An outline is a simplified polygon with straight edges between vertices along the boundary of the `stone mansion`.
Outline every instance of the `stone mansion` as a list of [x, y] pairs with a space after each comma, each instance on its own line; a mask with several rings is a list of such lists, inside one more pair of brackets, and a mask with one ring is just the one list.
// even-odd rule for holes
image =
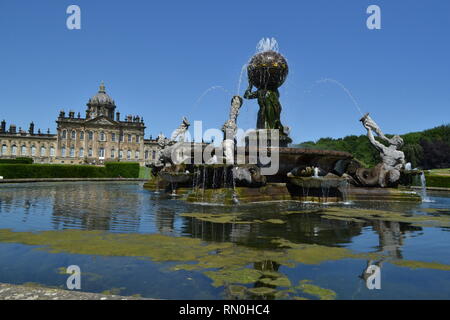
[[71, 111], [67, 114], [61, 110], [57, 121], [57, 134], [51, 134], [49, 129], [45, 134], [39, 130], [35, 133], [35, 126], [33, 122], [29, 125], [29, 130], [25, 131], [11, 124], [8, 129], [5, 120], [1, 121], [0, 136], [0, 158], [6, 158], [29, 157], [33, 158], [35, 163], [72, 164], [102, 164], [106, 161], [120, 161], [139, 162], [141, 166], [148, 165], [156, 162], [159, 148], [156, 140], [150, 139], [144, 139], [145, 127], [143, 117], [129, 115], [122, 120], [119, 112], [116, 112], [116, 106], [114, 101], [106, 92], [104, 84], [102, 83], [97, 94], [88, 100], [85, 118], [81, 117], [80, 112], [75, 117], [75, 112]]

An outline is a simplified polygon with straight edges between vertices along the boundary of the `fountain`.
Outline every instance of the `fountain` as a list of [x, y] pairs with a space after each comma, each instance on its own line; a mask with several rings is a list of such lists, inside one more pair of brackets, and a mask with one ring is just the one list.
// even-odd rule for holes
[[[289, 136], [289, 128], [282, 124], [280, 118], [282, 109], [278, 90], [287, 79], [289, 68], [286, 58], [279, 52], [276, 39], [262, 39], [258, 44], [257, 52], [246, 65], [248, 77], [248, 86], [243, 98], [238, 95], [232, 97], [228, 119], [222, 128], [224, 138], [220, 147], [211, 148], [212, 144], [184, 142], [184, 135], [190, 123], [184, 117], [181, 125], [170, 139], [162, 137], [158, 140], [162, 149], [160, 156], [161, 163], [156, 170], [157, 178], [144, 185], [148, 188], [174, 192], [180, 197], [188, 201], [228, 204], [265, 201], [284, 200], [310, 201], [326, 203], [331, 202], [345, 202], [357, 200], [407, 201], [420, 201], [420, 196], [403, 185], [410, 185], [411, 177], [417, 173], [406, 169], [404, 154], [399, 149], [404, 141], [399, 137], [387, 138], [368, 113], [361, 120], [368, 133], [368, 137], [372, 144], [380, 153], [382, 162], [374, 168], [366, 170], [350, 153], [338, 151], [305, 149], [287, 147], [292, 141]], [[247, 133], [244, 147], [236, 144], [237, 120], [245, 99], [257, 99], [259, 108], [255, 129]], [[390, 145], [386, 146], [375, 139], [373, 132]], [[208, 159], [204, 159], [203, 154], [210, 149], [215, 149]], [[179, 149], [186, 156], [179, 158]], [[196, 155], [202, 154], [200, 164]]]

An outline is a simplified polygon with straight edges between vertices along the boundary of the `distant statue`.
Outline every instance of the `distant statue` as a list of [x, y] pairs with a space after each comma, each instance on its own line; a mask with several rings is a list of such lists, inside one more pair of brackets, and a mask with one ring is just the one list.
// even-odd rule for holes
[[182, 163], [185, 159], [186, 155], [180, 155], [182, 152], [183, 144], [185, 141], [185, 135], [190, 125], [190, 124], [186, 117], [183, 117], [181, 125], [174, 131], [170, 139], [166, 138], [162, 133], [157, 137], [157, 142], [160, 147], [158, 158], [160, 165], [167, 167], [171, 167]]
[[227, 164], [234, 164], [234, 156], [235, 138], [237, 131], [237, 118], [239, 114], [239, 111], [243, 103], [243, 99], [239, 96], [234, 96], [231, 101], [230, 113], [229, 118], [225, 123], [222, 128], [224, 135], [224, 139], [222, 143], [224, 151], [224, 156]]
[[[361, 168], [356, 171], [356, 175], [359, 181], [365, 186], [377, 186], [382, 187], [395, 186], [398, 182], [400, 178], [400, 170], [404, 168], [405, 164], [405, 156], [403, 152], [398, 150], [403, 146], [404, 142], [402, 138], [397, 135], [390, 139], [385, 136], [379, 127], [371, 118], [367, 113], [361, 120], [364, 126], [367, 130], [367, 135], [372, 145], [379, 151], [382, 162], [372, 169], [365, 169]], [[381, 139], [390, 145], [386, 146], [375, 139], [373, 132], [375, 132], [379, 137]]]
[[184, 142], [185, 140], [185, 135], [187, 131], [190, 126], [190, 124], [186, 117], [184, 117], [183, 116], [181, 125], [174, 131], [171, 137], [171, 140], [174, 141], [178, 142], [179, 141]]

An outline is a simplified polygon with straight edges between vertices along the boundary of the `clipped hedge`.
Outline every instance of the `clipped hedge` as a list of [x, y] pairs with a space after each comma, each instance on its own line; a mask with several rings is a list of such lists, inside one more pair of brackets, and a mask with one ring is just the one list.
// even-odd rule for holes
[[434, 174], [428, 175], [427, 173], [426, 177], [427, 187], [433, 187], [446, 188], [450, 188], [450, 176], [442, 175], [432, 175]]
[[5, 179], [34, 179], [45, 178], [115, 178], [119, 177], [126, 178], [139, 178], [139, 163], [108, 163], [103, 167], [98, 166], [82, 165], [47, 164], [0, 164], [0, 175]]
[[135, 178], [139, 178], [139, 173], [140, 167], [139, 163], [133, 162], [106, 162], [105, 165], [106, 170], [109, 177]]
[[23, 158], [7, 159], [0, 159], [0, 164], [33, 164], [33, 160], [32, 158], [28, 158], [22, 157]]

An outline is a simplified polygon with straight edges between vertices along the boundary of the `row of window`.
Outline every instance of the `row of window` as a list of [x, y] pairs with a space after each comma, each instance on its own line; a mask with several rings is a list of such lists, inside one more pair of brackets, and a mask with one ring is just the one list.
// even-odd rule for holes
[[[118, 141], [123, 142], [125, 141], [125, 136], [123, 135], [116, 135], [116, 133], [111, 133], [111, 140], [112, 142], [116, 142], [118, 137]], [[104, 132], [100, 132], [99, 135], [99, 141], [107, 141], [107, 136]], [[77, 132], [75, 130], [71, 130], [70, 136], [72, 140], [76, 140], [77, 136]], [[63, 130], [61, 134], [61, 138], [63, 139], [67, 139], [67, 130]], [[94, 133], [92, 131], [88, 131], [88, 140], [93, 140]], [[79, 139], [84, 141], [85, 135], [84, 131], [80, 131], [82, 132], [79, 132]], [[129, 134], [127, 134], [127, 142], [133, 142], [133, 135]], [[140, 135], [135, 135], [134, 141], [137, 143], [140, 143], [141, 139]]]
[[[37, 154], [37, 148], [34, 146], [31, 147], [31, 151], [32, 152], [28, 153], [28, 149], [25, 145], [20, 148], [20, 155], [23, 156], [29, 156], [27, 155], [36, 156]], [[14, 156], [18, 156], [18, 149], [16, 145], [12, 145], [10, 149], [10, 155]], [[47, 148], [43, 146], [39, 149], [39, 155], [43, 157], [47, 155]], [[6, 145], [2, 145], [1, 151], [1, 155], [8, 155], [8, 148]], [[98, 157], [105, 157], [105, 148], [98, 148]], [[78, 150], [78, 157], [81, 158], [85, 156], [85, 151], [83, 147]], [[75, 148], [71, 147], [69, 150], [69, 157], [75, 158]], [[67, 154], [67, 149], [63, 146], [61, 149], [61, 156], [66, 158]], [[55, 148], [50, 146], [50, 156], [53, 157], [56, 155]], [[116, 150], [111, 148], [110, 158], [116, 158]], [[124, 151], [119, 149], [118, 155], [119, 159], [124, 159]], [[131, 159], [133, 155], [131, 149], [126, 152], [126, 158]], [[89, 147], [87, 155], [89, 157], [93, 157], [93, 149]], [[134, 151], [134, 158], [139, 159], [140, 155], [140, 151]], [[149, 159], [150, 152], [147, 149], [145, 152], [145, 159]], [[156, 151], [153, 150], [151, 155], [153, 160], [156, 158]]]
[[[23, 156], [29, 156], [27, 155], [36, 156], [37, 154], [37, 148], [34, 146], [32, 146], [30, 152], [26, 146], [21, 146], [20, 149], [20, 155]], [[14, 156], [18, 156], [19, 154], [18, 146], [14, 145], [10, 147], [10, 155]], [[39, 150], [39, 155], [43, 157], [47, 155], [47, 148], [43, 146], [41, 146]], [[8, 155], [8, 148], [6, 145], [2, 145], [1, 150], [1, 155]], [[50, 156], [55, 156], [55, 149], [54, 147], [50, 147]]]

